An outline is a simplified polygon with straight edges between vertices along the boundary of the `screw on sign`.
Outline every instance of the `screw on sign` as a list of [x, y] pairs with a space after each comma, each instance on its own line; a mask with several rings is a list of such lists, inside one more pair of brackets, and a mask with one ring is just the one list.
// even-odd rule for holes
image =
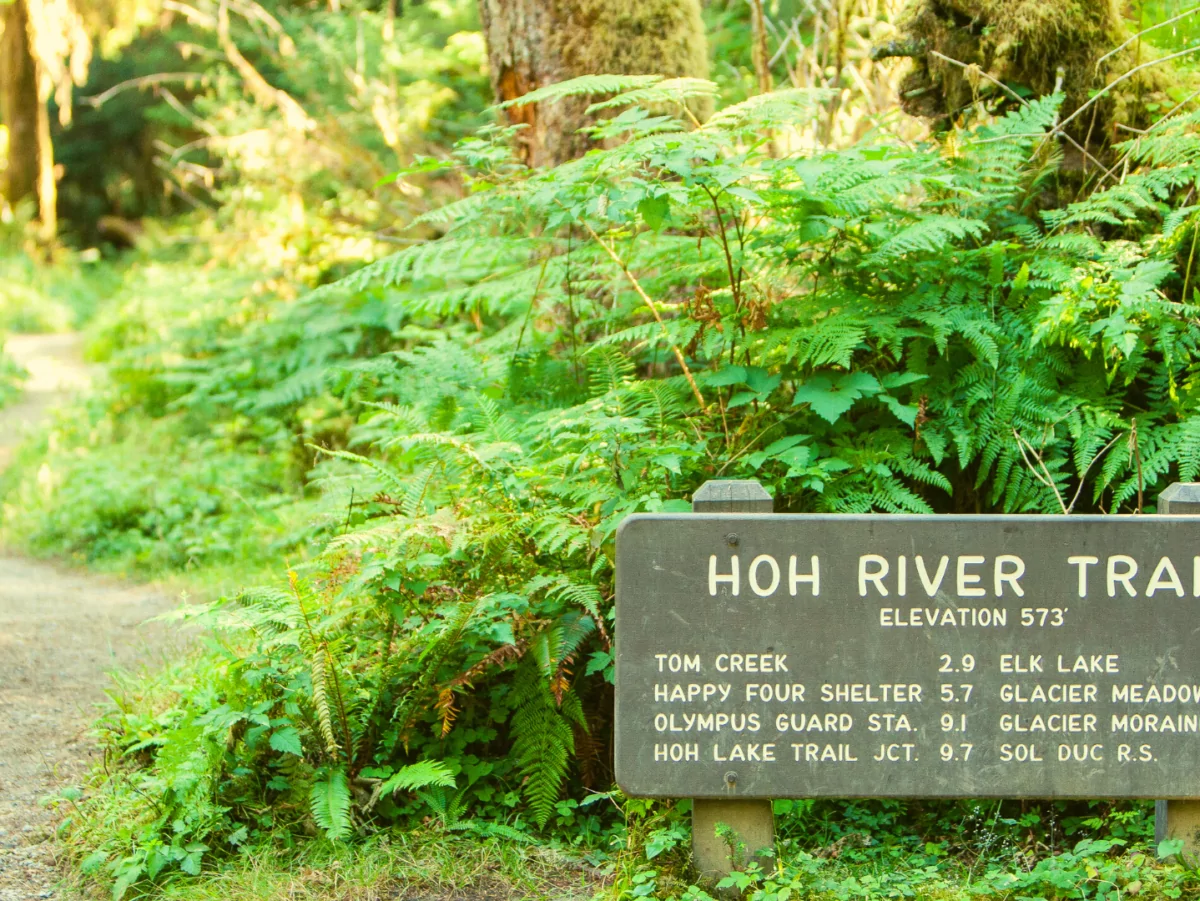
[[718, 483], [703, 486], [689, 515], [638, 515], [623, 523], [617, 542], [616, 774], [618, 783], [632, 796], [692, 797], [696, 866], [717, 876], [735, 864], [715, 825], [725, 822], [752, 855], [774, 843], [770, 799], [781, 797], [1042, 797], [1169, 798], [1160, 805], [1160, 832], [1191, 841], [1200, 822], [1200, 784], [1200, 634], [1188, 628], [1200, 606], [1200, 516], [1200, 488], [1175, 485], [1164, 494], [1160, 516], [996, 516], [774, 515], [771, 499], [756, 482]]

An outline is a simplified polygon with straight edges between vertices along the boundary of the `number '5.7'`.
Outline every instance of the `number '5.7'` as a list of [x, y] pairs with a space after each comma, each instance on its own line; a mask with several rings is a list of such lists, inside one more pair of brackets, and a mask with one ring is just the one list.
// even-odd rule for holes
[[941, 701], [945, 703], [953, 703], [957, 702], [966, 703], [970, 701], [974, 686], [971, 684], [962, 684], [956, 687], [950, 684], [940, 684], [940, 693]]

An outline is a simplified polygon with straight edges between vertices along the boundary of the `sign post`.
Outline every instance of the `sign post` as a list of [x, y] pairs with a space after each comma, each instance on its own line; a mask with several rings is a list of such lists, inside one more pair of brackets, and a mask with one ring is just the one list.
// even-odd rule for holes
[[[1170, 838], [1178, 838], [1184, 840], [1184, 850], [1192, 854], [1200, 853], [1200, 800], [1182, 799], [1178, 800], [1157, 800], [1155, 806], [1155, 844]], [[1159, 497], [1158, 514], [1187, 515], [1200, 515], [1200, 483], [1173, 483]]]
[[732, 865], [726, 841], [704, 845], [723, 821], [750, 853], [770, 845], [770, 798], [1170, 798], [1161, 826], [1167, 834], [1193, 841], [1200, 818], [1200, 724], [1200, 516], [1176, 514], [1200, 508], [1200, 486], [1169, 488], [1159, 516], [777, 515], [761, 486], [708, 484], [697, 493], [692, 514], [638, 514], [624, 520], [617, 537], [615, 779], [629, 796], [695, 798], [695, 854], [700, 870], [719, 875]]
[[[774, 821], [772, 800], [736, 798], [736, 766], [724, 774], [730, 797], [726, 799], [694, 798], [692, 812], [693, 838], [693, 863], [704, 877], [720, 879], [764, 850], [774, 850]], [[720, 480], [706, 482], [693, 496], [693, 513], [728, 514], [773, 513], [773, 497], [755, 480]], [[736, 547], [739, 540], [735, 530], [724, 537], [727, 546]], [[723, 834], [722, 824], [730, 833]]]

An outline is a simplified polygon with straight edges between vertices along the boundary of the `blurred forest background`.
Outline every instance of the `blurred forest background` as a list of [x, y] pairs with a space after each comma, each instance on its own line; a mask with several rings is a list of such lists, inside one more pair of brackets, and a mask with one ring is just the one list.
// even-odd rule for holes
[[[82, 891], [121, 897], [407, 897], [404, 886], [475, 886], [479, 897], [711, 897], [689, 869], [688, 802], [624, 799], [611, 778], [613, 533], [630, 512], [683, 510], [706, 478], [758, 478], [786, 512], [1149, 512], [1166, 484], [1200, 476], [1197, 242], [1200, 237], [1199, 9], [1173, 0], [330, 0], [0, 0], [0, 331], [83, 333], [95, 385], [24, 441], [0, 479], [5, 544], [137, 577], [173, 579], [193, 597], [176, 617], [198, 627], [195, 651], [117, 683], [97, 732], [106, 761], [84, 790], [64, 793], [62, 838]], [[1156, 846], [1146, 803], [780, 801], [777, 867], [737, 873], [727, 890], [755, 898], [1189, 898], [1200, 878], [1171, 842]], [[0, 402], [18, 396], [25, 373], [0, 355]]]

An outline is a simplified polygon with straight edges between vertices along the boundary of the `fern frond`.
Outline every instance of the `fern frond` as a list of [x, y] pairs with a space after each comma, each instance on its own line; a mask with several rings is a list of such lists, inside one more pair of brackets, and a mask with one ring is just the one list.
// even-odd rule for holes
[[349, 780], [345, 771], [339, 767], [319, 771], [309, 794], [309, 803], [310, 811], [316, 824], [325, 834], [328, 839], [336, 841], [349, 837], [352, 827], [351, 817], [352, 801]]

